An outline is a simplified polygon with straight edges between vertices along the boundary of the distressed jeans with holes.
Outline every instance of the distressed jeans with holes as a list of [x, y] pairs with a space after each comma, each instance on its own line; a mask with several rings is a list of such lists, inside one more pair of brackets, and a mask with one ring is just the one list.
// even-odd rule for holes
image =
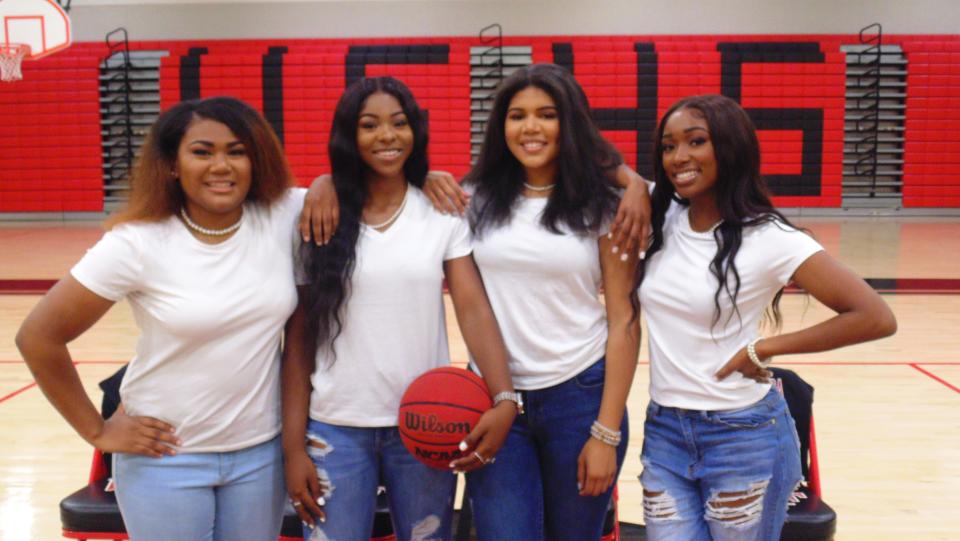
[[647, 409], [642, 456], [643, 471], [640, 478], [644, 491], [644, 512], [648, 540], [656, 541], [777, 541], [785, 520], [788, 498], [801, 478], [799, 444], [794, 423], [779, 392], [773, 388], [758, 402], [746, 408], [730, 411], [698, 411], [667, 407], [651, 402]]
[[403, 445], [396, 427], [365, 428], [334, 425], [311, 419], [308, 426], [307, 451], [316, 466], [325, 501], [326, 521], [313, 529], [305, 527], [304, 538], [311, 541], [368, 541], [371, 537], [378, 485], [385, 486], [392, 519], [398, 541], [450, 541], [452, 528], [453, 501], [457, 477], [448, 472], [427, 467], [415, 459]]

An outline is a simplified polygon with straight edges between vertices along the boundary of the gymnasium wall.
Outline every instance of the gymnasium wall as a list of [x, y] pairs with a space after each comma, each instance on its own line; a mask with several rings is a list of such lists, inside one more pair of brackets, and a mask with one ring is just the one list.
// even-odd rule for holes
[[[586, 91], [600, 125], [633, 167], [650, 172], [649, 140], [658, 117], [676, 98], [709, 92], [726, 94], [740, 101], [759, 125], [764, 167], [781, 207], [840, 207], [846, 58], [839, 45], [857, 43], [857, 35], [696, 35], [534, 36], [505, 38], [505, 45], [530, 45], [534, 62], [556, 62], [571, 68]], [[164, 107], [185, 98], [230, 94], [246, 100], [263, 111], [282, 137], [297, 179], [302, 183], [329, 169], [325, 151], [333, 108], [346, 82], [362, 75], [394, 74], [407, 82], [429, 114], [431, 167], [463, 175], [470, 163], [470, 47], [481, 44], [473, 37], [136, 41], [133, 49], [171, 51], [161, 66], [161, 100]], [[86, 42], [50, 58], [24, 65], [25, 81], [0, 85], [0, 212], [100, 211], [102, 204], [97, 64], [108, 52], [99, 42]], [[960, 166], [960, 145], [949, 136], [960, 128], [960, 35], [886, 35], [884, 43], [902, 45], [909, 62], [903, 202], [906, 207], [960, 208], [960, 180], [953, 172]]]

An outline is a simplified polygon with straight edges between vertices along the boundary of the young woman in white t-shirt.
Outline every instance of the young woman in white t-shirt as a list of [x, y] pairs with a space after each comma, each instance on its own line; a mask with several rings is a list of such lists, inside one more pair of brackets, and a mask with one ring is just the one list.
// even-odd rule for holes
[[[650, 540], [721, 541], [778, 540], [785, 519], [788, 499], [800, 478], [799, 446], [794, 424], [781, 394], [771, 386], [767, 364], [777, 355], [822, 351], [887, 336], [896, 331], [895, 317], [881, 298], [866, 283], [828, 255], [816, 241], [793, 225], [773, 207], [760, 171], [760, 151], [755, 129], [745, 111], [733, 100], [716, 94], [681, 99], [666, 112], [657, 128], [655, 142], [655, 185], [652, 197], [653, 238], [646, 255], [639, 295], [647, 316], [651, 359], [650, 402], [647, 412], [642, 455], [645, 523]], [[776, 327], [780, 322], [779, 299], [785, 285], [794, 282], [837, 313], [835, 317], [796, 332], [762, 338], [758, 330], [765, 311]]]
[[[278, 536], [284, 503], [279, 385], [282, 327], [296, 305], [291, 237], [302, 202], [303, 192], [288, 189], [292, 179], [279, 142], [263, 116], [233, 97], [182, 102], [162, 113], [149, 132], [132, 177], [132, 192], [128, 208], [108, 221], [108, 232], [61, 281], [54, 286], [25, 320], [17, 336], [17, 345], [46, 397], [87, 442], [113, 455], [117, 500], [129, 535], [135, 540], [208, 539], [273, 540]], [[92, 326], [119, 300], [127, 298], [141, 333], [120, 390], [122, 407], [105, 422], [86, 394], [66, 346]]]
[[334, 184], [339, 198], [340, 222], [336, 234], [325, 244], [304, 244], [302, 251], [300, 302], [288, 327], [283, 370], [284, 436], [287, 488], [293, 504], [306, 524], [305, 538], [361, 541], [370, 538], [378, 486], [384, 484], [398, 540], [450, 539], [456, 476], [420, 463], [401, 443], [397, 423], [400, 397], [410, 382], [427, 370], [449, 364], [442, 287], [445, 278], [467, 347], [480, 367], [496, 405], [483, 416], [464, 443], [466, 458], [457, 463], [467, 470], [492, 462], [517, 412], [503, 342], [474, 263], [468, 223], [462, 218], [437, 212], [420, 190], [427, 173], [427, 133], [425, 117], [405, 84], [388, 76], [359, 80], [344, 91], [335, 111], [329, 147]]
[[488, 541], [508, 539], [570, 541], [598, 539], [628, 440], [626, 402], [635, 369], [639, 343], [639, 311], [632, 279], [638, 262], [636, 251], [616, 250], [609, 232], [619, 201], [614, 178], [622, 159], [593, 123], [585, 94], [569, 71], [553, 64], [538, 64], [522, 68], [503, 81], [494, 101], [478, 162], [463, 181], [472, 192], [468, 215], [474, 235], [475, 257], [508, 348], [511, 377], [524, 402], [495, 463], [467, 475], [467, 491], [473, 508], [478, 539]]

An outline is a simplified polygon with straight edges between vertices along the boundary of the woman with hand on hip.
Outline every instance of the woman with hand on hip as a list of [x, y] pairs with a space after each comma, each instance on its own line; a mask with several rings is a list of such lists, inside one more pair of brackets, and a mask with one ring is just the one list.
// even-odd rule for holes
[[[793, 225], [772, 205], [760, 169], [760, 151], [755, 129], [745, 111], [733, 99], [709, 94], [680, 100], [665, 113], [656, 131], [652, 226], [654, 232], [641, 278], [640, 297], [647, 315], [651, 365], [650, 394], [642, 451], [645, 523], [649, 540], [717, 541], [778, 540], [785, 519], [788, 499], [800, 478], [799, 447], [795, 427], [782, 396], [771, 384], [767, 366], [776, 355], [823, 351], [890, 335], [896, 330], [895, 318], [885, 303], [865, 282], [828, 255], [816, 241]], [[776, 327], [780, 322], [779, 299], [785, 285], [793, 281], [839, 315], [796, 332], [761, 339], [758, 328], [766, 310]]]
[[[370, 538], [378, 485], [384, 485], [398, 540], [450, 539], [456, 477], [420, 463], [401, 443], [397, 423], [400, 399], [407, 386], [424, 371], [449, 364], [442, 288], [445, 277], [467, 347], [482, 369], [491, 395], [513, 396], [503, 343], [471, 255], [473, 249], [466, 220], [437, 212], [420, 190], [427, 173], [427, 138], [425, 118], [408, 88], [399, 81], [388, 76], [359, 80], [344, 91], [335, 111], [329, 149], [341, 216], [338, 230], [326, 245], [304, 244], [300, 302], [288, 327], [284, 368], [284, 448], [288, 493], [305, 524], [305, 538], [364, 541]], [[517, 411], [509, 399], [485, 412], [467, 439], [461, 468], [474, 469], [493, 462]]]
[[[17, 336], [18, 346], [44, 394], [83, 438], [103, 451], [113, 452], [117, 499], [129, 534], [133, 540], [208, 539], [273, 540], [278, 536], [284, 501], [280, 433], [279, 373], [282, 330], [296, 303], [291, 238], [304, 193], [288, 189], [292, 180], [278, 140], [261, 114], [232, 97], [182, 102], [163, 113], [151, 128], [132, 176], [132, 194], [127, 209], [109, 220], [107, 233], [60, 282], [53, 287], [26, 319]], [[121, 299], [128, 299], [141, 334], [122, 385], [120, 410], [105, 422], [84, 391], [65, 345], [83, 333]]]

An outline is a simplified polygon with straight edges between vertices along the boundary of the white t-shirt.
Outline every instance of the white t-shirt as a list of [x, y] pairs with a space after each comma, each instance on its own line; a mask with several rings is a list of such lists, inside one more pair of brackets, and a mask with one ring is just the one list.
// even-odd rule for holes
[[713, 376], [738, 351], [759, 334], [759, 322], [777, 291], [788, 283], [796, 270], [806, 259], [824, 248], [811, 237], [778, 221], [744, 229], [741, 246], [735, 258], [742, 285], [736, 300], [740, 315], [733, 314], [730, 300], [725, 291], [720, 294], [721, 320], [713, 327], [714, 295], [719, 281], [710, 273], [709, 266], [718, 249], [712, 232], [694, 232], [689, 225], [689, 208], [668, 213], [664, 226], [664, 243], [661, 249], [646, 261], [646, 276], [640, 288], [640, 298], [647, 320], [651, 365], [650, 396], [659, 405], [699, 410], [724, 410], [745, 407], [761, 399], [769, 389], [769, 384], [760, 384], [735, 372], [721, 382]]
[[291, 190], [271, 207], [245, 203], [242, 225], [232, 237], [219, 244], [206, 244], [193, 237], [177, 216], [155, 223], [136, 222], [121, 224], [106, 233], [70, 272], [80, 283], [101, 297], [117, 302], [126, 296], [141, 333], [119, 393], [129, 415], [154, 417], [172, 424], [182, 441], [181, 452], [222, 452], [242, 449], [268, 440], [280, 433], [279, 366], [282, 327], [296, 306], [291, 238], [305, 190]]
[[602, 276], [599, 260], [598, 234], [571, 234], [561, 225], [562, 234], [552, 233], [539, 223], [549, 198], [521, 198], [516, 203], [509, 224], [487, 229], [474, 242], [474, 257], [479, 268], [509, 355], [509, 366], [514, 386], [522, 390], [542, 389], [566, 381], [604, 356], [607, 338], [606, 312], [599, 298]]
[[[438, 213], [420, 190], [411, 185], [407, 189], [405, 207], [394, 223], [383, 233], [362, 224], [356, 248], [356, 260], [351, 279], [350, 294], [342, 309], [343, 330], [333, 343], [336, 354], [335, 360], [328, 347], [318, 348], [315, 370], [311, 378], [313, 389], [310, 406], [310, 418], [332, 424], [361, 427], [396, 426], [400, 400], [408, 385], [425, 371], [450, 364], [442, 294], [443, 262], [469, 255], [472, 250], [468, 225], [463, 218]], [[297, 280], [302, 283], [309, 281], [309, 276]]]

